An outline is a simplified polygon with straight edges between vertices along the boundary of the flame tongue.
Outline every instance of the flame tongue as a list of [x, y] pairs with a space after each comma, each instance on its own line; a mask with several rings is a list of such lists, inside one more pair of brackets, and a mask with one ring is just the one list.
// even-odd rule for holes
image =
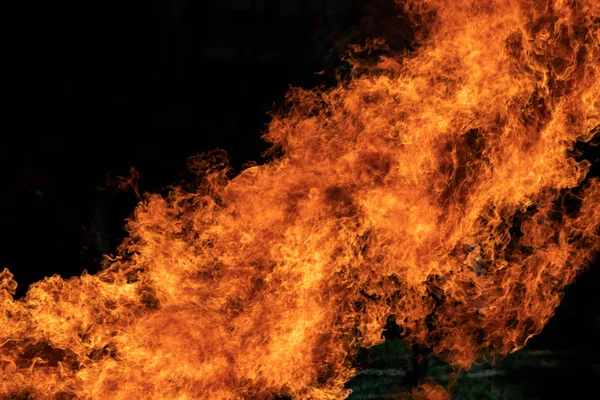
[[[418, 49], [408, 57], [384, 57], [375, 68], [356, 65], [357, 76], [325, 93], [295, 89], [288, 94], [289, 110], [272, 121], [265, 139], [283, 150], [283, 156], [265, 165], [251, 168], [229, 181], [217, 166], [220, 157], [192, 159], [205, 181], [194, 194], [175, 189], [168, 198], [148, 194], [127, 226], [131, 236], [120, 248], [124, 257], [99, 274], [64, 280], [54, 276], [32, 286], [24, 300], [13, 301], [15, 283], [8, 270], [0, 274], [0, 395], [40, 398], [222, 398], [290, 396], [300, 398], [345, 398], [344, 384], [353, 374], [351, 361], [355, 347], [379, 344], [385, 321], [393, 315], [411, 343], [425, 345], [457, 366], [467, 367], [488, 349], [503, 354], [522, 348], [530, 337], [540, 332], [559, 303], [562, 290], [599, 249], [600, 183], [586, 177], [590, 164], [572, 157], [575, 141], [588, 141], [598, 135], [600, 79], [600, 8], [595, 0], [558, 1], [450, 1], [409, 1], [403, 6], [420, 29]], [[565, 203], [576, 205], [567, 214]]]

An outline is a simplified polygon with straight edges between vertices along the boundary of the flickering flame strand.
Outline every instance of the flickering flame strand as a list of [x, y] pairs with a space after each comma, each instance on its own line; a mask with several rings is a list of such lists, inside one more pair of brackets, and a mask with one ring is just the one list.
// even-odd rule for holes
[[[121, 257], [101, 273], [64, 280], [54, 275], [32, 286], [23, 300], [12, 300], [16, 284], [8, 271], [0, 272], [0, 397], [48, 399], [211, 399], [291, 397], [337, 400], [349, 396], [343, 385], [353, 376], [352, 358], [357, 347], [379, 344], [386, 321], [393, 316], [410, 343], [428, 347], [458, 368], [466, 368], [486, 353], [505, 354], [518, 350], [545, 326], [560, 301], [562, 290], [592, 259], [600, 246], [600, 183], [587, 177], [589, 162], [575, 160], [574, 144], [597, 138], [600, 124], [600, 6], [596, 0], [562, 1], [423, 0], [401, 3], [419, 31], [415, 52], [406, 56], [384, 57], [376, 66], [356, 64], [354, 78], [327, 91], [293, 89], [287, 94], [288, 110], [274, 117], [264, 138], [283, 154], [265, 165], [252, 167], [230, 180], [220, 152], [193, 158], [190, 163], [202, 181], [195, 193], [174, 189], [168, 197], [146, 194], [127, 227], [131, 236], [120, 246]], [[415, 396], [447, 398], [438, 386], [424, 385], [415, 390]]]
[[412, 393], [412, 399], [417, 400], [450, 400], [450, 396], [441, 386], [437, 385], [433, 385], [429, 383], [425, 383], [415, 388]]

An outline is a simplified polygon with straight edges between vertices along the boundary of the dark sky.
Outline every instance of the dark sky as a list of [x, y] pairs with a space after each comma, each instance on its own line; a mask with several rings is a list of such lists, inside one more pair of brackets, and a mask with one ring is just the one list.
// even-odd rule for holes
[[[390, 41], [396, 47], [409, 47], [410, 28], [394, 29], [393, 23], [377, 24], [382, 15], [394, 16], [383, 7], [367, 6], [359, 1], [329, 0], [205, 0], [193, 2], [182, 0], [76, 1], [61, 0], [30, 8], [20, 15], [14, 38], [15, 94], [13, 116], [18, 122], [1, 137], [0, 164], [3, 185], [0, 207], [4, 241], [0, 268], [9, 267], [18, 280], [20, 297], [29, 284], [57, 272], [66, 277], [98, 269], [102, 252], [113, 252], [124, 234], [122, 226], [137, 202], [133, 193], [117, 193], [106, 185], [116, 176], [126, 175], [132, 165], [141, 173], [141, 190], [159, 191], [169, 184], [192, 177], [186, 168], [186, 157], [219, 147], [227, 150], [236, 169], [249, 160], [261, 162], [261, 152], [266, 148], [259, 138], [268, 120], [267, 111], [281, 102], [289, 85], [311, 87], [325, 82], [339, 64], [334, 60], [347, 41], [358, 41], [379, 30], [386, 30]], [[530, 343], [536, 348], [569, 349], [598, 349], [600, 326], [597, 301], [599, 262], [567, 290], [568, 294], [544, 333]], [[314, 74], [325, 69], [325, 75]]]
[[[9, 266], [19, 282], [18, 295], [23, 295], [28, 285], [55, 271], [65, 276], [78, 275], [84, 268], [94, 272], [103, 252], [114, 250], [124, 234], [121, 228], [137, 202], [132, 194], [111, 195], [106, 189], [107, 177], [127, 175], [132, 165], [141, 173], [140, 189], [154, 192], [191, 175], [186, 168], [186, 157], [217, 148], [226, 149], [236, 170], [249, 161], [261, 162], [265, 145], [260, 138], [269, 118], [267, 112], [282, 103], [289, 85], [311, 87], [331, 81], [347, 41], [361, 41], [374, 34], [373, 14], [396, 20], [389, 0], [369, 1], [369, 13], [365, 12], [365, 2], [354, 0], [187, 0], [60, 1], [37, 5], [25, 4], [18, 14], [14, 38], [14, 96], [12, 117], [16, 119], [13, 129], [0, 139], [0, 167], [4, 184], [1, 207], [9, 251], [0, 262], [0, 267]], [[406, 27], [389, 37], [399, 47], [407, 47], [409, 40]]]
[[319, 0], [305, 2], [304, 9], [298, 8], [301, 2], [215, 0], [190, 2], [183, 0], [74, 2], [64, 0], [29, 8], [20, 22], [15, 61], [19, 79], [16, 85], [15, 113], [18, 128], [1, 139], [0, 158], [3, 183], [2, 214], [6, 235], [5, 245], [9, 250], [0, 263], [13, 271], [19, 283], [19, 295], [23, 295], [27, 285], [55, 271], [65, 276], [78, 275], [83, 269], [96, 270], [102, 251], [113, 251], [123, 235], [122, 225], [137, 203], [132, 193], [115, 195], [106, 190], [107, 177], [127, 175], [132, 165], [141, 173], [141, 190], [157, 191], [172, 183], [191, 177], [185, 167], [187, 157], [219, 147], [228, 151], [233, 167], [239, 168], [248, 161], [260, 161], [265, 146], [260, 137], [268, 118], [267, 111], [282, 101], [289, 84], [312, 87], [324, 79], [314, 73], [325, 68], [324, 55], [315, 49], [315, 27], [325, 4]]

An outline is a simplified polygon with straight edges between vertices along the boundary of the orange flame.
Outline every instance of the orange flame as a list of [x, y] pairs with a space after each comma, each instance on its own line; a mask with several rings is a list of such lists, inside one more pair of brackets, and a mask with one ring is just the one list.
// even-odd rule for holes
[[433, 385], [429, 383], [424, 384], [420, 385], [413, 390], [412, 397], [415, 400], [450, 400], [450, 396], [448, 394], [441, 386], [437, 385]]
[[[282, 395], [296, 398], [341, 399], [349, 395], [343, 384], [353, 376], [352, 357], [357, 347], [381, 343], [385, 321], [393, 316], [411, 343], [427, 346], [454, 365], [465, 368], [489, 351], [504, 354], [518, 350], [544, 327], [561, 299], [561, 291], [600, 249], [600, 182], [587, 177], [590, 162], [577, 160], [573, 145], [598, 137], [600, 118], [600, 4], [595, 0], [409, 0], [402, 5], [419, 31], [417, 50], [407, 56], [384, 56], [376, 65], [356, 64], [353, 78], [327, 91], [293, 89], [288, 95], [289, 110], [274, 117], [264, 138], [284, 154], [265, 165], [252, 167], [230, 180], [220, 152], [190, 160], [202, 181], [195, 193], [175, 188], [167, 198], [147, 194], [127, 226], [131, 236], [120, 247], [120, 257], [101, 273], [64, 280], [56, 275], [31, 286], [25, 299], [13, 300], [16, 284], [8, 270], [0, 274], [0, 396], [16, 398], [153, 399], [188, 399], [271, 398]], [[445, 397], [436, 387], [418, 389]]]

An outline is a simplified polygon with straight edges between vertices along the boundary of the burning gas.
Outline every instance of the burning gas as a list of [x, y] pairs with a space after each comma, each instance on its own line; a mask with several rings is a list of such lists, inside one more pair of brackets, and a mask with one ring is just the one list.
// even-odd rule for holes
[[4, 398], [161, 399], [295, 398], [340, 399], [349, 395], [343, 385], [353, 374], [352, 360], [355, 349], [380, 343], [385, 322], [393, 317], [411, 343], [426, 346], [456, 366], [465, 368], [485, 354], [504, 354], [518, 350], [544, 327], [561, 299], [561, 291], [592, 258], [600, 246], [600, 183], [586, 177], [590, 164], [577, 158], [574, 144], [598, 137], [600, 118], [600, 4], [595, 0], [410, 0], [402, 5], [419, 31], [414, 53], [381, 59], [376, 65], [356, 64], [353, 78], [327, 91], [294, 89], [287, 95], [288, 110], [273, 117], [265, 137], [283, 155], [229, 179], [226, 163], [219, 152], [190, 160], [201, 181], [195, 192], [174, 189], [168, 197], [147, 194], [127, 226], [131, 236], [120, 247], [120, 255], [102, 273], [65, 280], [55, 276], [33, 285], [23, 300], [12, 299], [16, 284], [8, 270], [0, 274], [0, 393]]

